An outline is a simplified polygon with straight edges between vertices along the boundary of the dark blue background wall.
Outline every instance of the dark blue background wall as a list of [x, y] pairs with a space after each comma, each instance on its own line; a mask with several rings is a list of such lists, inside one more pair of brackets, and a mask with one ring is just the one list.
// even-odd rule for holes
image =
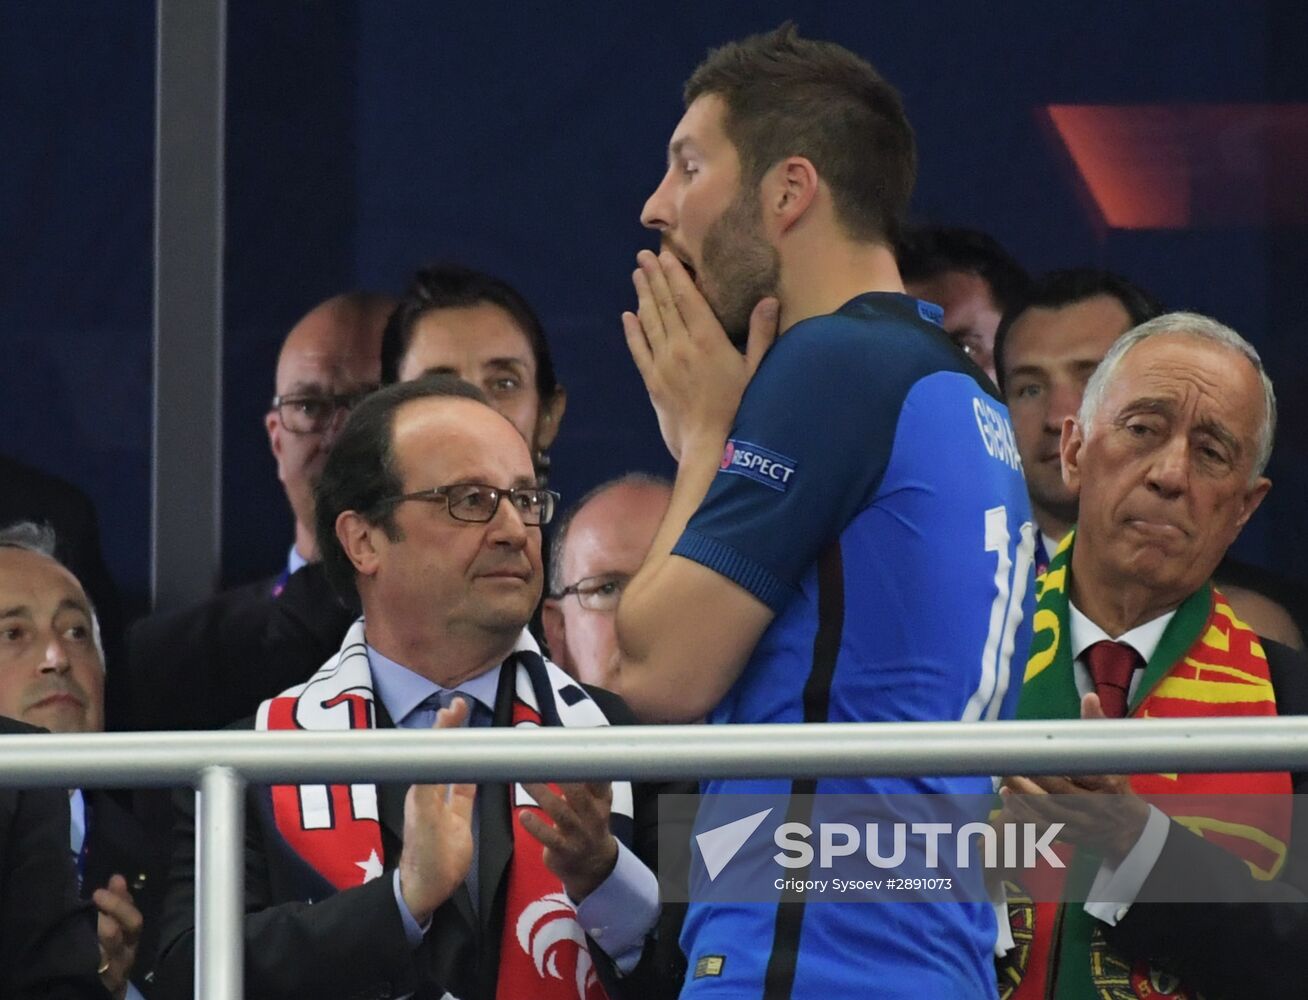
[[[229, 7], [224, 549], [228, 580], [265, 573], [284, 557], [290, 525], [262, 430], [277, 347], [286, 329], [316, 301], [353, 286], [398, 290], [413, 267], [432, 258], [458, 259], [496, 271], [524, 289], [546, 323], [571, 403], [554, 456], [553, 482], [569, 496], [629, 467], [670, 470], [616, 319], [632, 300], [628, 277], [636, 250], [652, 241], [636, 222], [640, 206], [661, 173], [665, 142], [680, 113], [679, 85], [710, 45], [793, 18], [807, 35], [831, 37], [864, 54], [901, 88], [919, 136], [922, 169], [914, 211], [922, 219], [978, 226], [995, 234], [1033, 271], [1090, 262], [1131, 274], [1174, 306], [1210, 312], [1244, 332], [1265, 352], [1286, 411], [1270, 500], [1240, 545], [1245, 556], [1292, 567], [1308, 562], [1308, 540], [1298, 532], [1306, 480], [1303, 337], [1308, 236], [1301, 228], [1102, 233], [1093, 222], [1066, 161], [1041, 124], [1036, 109], [1050, 103], [1259, 102], [1308, 100], [1308, 73], [1296, 49], [1308, 26], [1299, 3], [1014, 3], [934, 2], [609, 5], [258, 2], [233, 0]], [[111, 567], [139, 605], [147, 577], [153, 64], [153, 4], [61, 2], [0, 7], [0, 234], [0, 334], [6, 366], [0, 378], [0, 448], [78, 481], [99, 504]]]

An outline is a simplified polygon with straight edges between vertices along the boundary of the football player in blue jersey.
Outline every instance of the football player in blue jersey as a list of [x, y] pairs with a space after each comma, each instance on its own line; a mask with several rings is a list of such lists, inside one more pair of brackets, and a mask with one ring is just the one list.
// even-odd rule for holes
[[[1033, 527], [1011, 423], [991, 384], [938, 327], [939, 309], [906, 296], [892, 248], [914, 183], [916, 146], [898, 94], [864, 59], [836, 45], [804, 39], [787, 26], [713, 51], [685, 86], [686, 109], [669, 142], [667, 173], [645, 205], [641, 221], [660, 235], [662, 252], [638, 254], [636, 312], [623, 314], [624, 332], [678, 466], [674, 495], [649, 555], [620, 601], [615, 686], [647, 721], [723, 723], [997, 719], [1012, 716], [1030, 635]], [[879, 997], [993, 998], [994, 912], [980, 902], [806, 905], [802, 897], [739, 905], [697, 902], [693, 895], [681, 940], [691, 968], [683, 997], [789, 997], [863, 994], [872, 983]], [[811, 803], [804, 793], [988, 793], [988, 777], [704, 782], [704, 792], [771, 792]]]

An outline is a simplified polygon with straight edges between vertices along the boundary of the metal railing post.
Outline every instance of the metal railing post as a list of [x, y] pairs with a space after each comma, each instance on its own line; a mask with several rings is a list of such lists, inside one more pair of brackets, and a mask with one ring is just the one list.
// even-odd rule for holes
[[199, 1000], [243, 1000], [243, 991], [244, 798], [245, 779], [229, 767], [211, 766], [203, 769], [198, 790], [196, 835], [198, 860], [196, 890], [196, 995]]

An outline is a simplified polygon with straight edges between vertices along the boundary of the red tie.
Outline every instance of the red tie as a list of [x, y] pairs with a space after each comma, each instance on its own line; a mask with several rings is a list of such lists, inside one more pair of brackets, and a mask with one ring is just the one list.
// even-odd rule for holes
[[1141, 661], [1136, 649], [1121, 643], [1105, 640], [1093, 644], [1086, 650], [1086, 658], [1104, 714], [1111, 719], [1125, 717], [1131, 677]]

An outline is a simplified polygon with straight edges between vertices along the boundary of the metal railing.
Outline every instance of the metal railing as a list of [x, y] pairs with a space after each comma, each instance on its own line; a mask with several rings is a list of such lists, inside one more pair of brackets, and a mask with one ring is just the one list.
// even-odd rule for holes
[[581, 730], [572, 729], [332, 732], [234, 732], [0, 736], [0, 786], [121, 787], [193, 785], [198, 790], [196, 984], [201, 1000], [243, 1000], [244, 789], [247, 783], [468, 781], [477, 782], [604, 779], [659, 780], [713, 777], [756, 778], [798, 777], [1185, 772], [1308, 771], [1308, 717], [1277, 718], [943, 723], [619, 727]]

